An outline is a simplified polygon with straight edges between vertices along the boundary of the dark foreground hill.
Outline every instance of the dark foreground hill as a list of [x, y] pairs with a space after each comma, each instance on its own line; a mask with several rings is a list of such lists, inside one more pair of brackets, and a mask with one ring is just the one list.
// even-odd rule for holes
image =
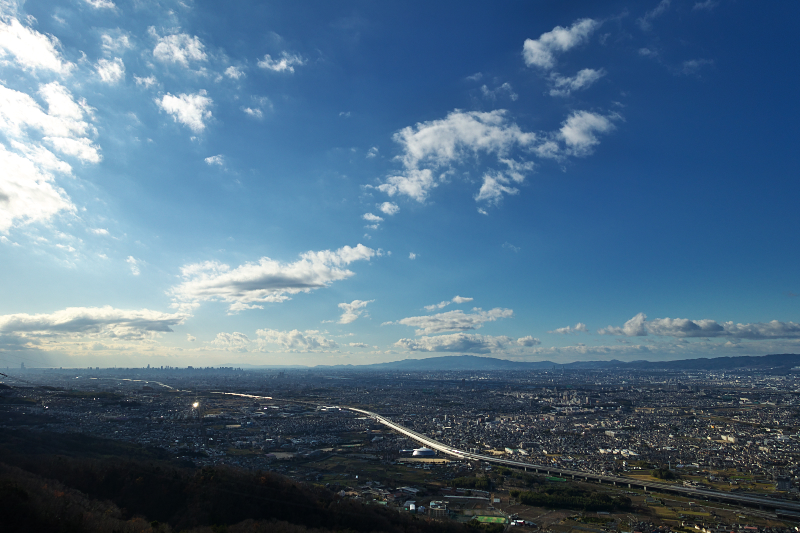
[[469, 525], [430, 521], [375, 505], [368, 505], [340, 497], [321, 487], [298, 483], [277, 474], [225, 468], [194, 468], [168, 460], [164, 452], [88, 436], [4, 429], [0, 434], [0, 529], [5, 533], [36, 531], [67, 532], [168, 532], [172, 531], [250, 533], [266, 532], [287, 533], [324, 533], [329, 531], [419, 533], [476, 533], [483, 530]]

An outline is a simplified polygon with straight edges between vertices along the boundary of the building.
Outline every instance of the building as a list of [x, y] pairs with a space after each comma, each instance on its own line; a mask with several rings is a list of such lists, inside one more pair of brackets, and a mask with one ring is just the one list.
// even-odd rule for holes
[[415, 457], [435, 457], [437, 453], [433, 450], [425, 447], [421, 447], [423, 448], [414, 449], [412, 456]]

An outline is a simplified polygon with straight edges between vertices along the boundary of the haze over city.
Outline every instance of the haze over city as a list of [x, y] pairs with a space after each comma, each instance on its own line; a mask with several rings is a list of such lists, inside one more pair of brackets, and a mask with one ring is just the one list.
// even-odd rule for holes
[[64, 367], [367, 364], [453, 354], [471, 354], [521, 361], [652, 360], [794, 353], [800, 348], [797, 147], [796, 3], [669, 0], [638, 2], [240, 2], [75, 0], [60, 2], [1, 0], [0, 19], [0, 367]]

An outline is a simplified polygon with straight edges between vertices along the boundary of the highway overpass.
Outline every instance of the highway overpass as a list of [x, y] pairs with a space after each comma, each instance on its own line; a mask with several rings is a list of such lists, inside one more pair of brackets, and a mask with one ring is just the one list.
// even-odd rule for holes
[[[657, 491], [677, 494], [698, 499], [703, 499], [778, 511], [788, 511], [792, 513], [800, 513], [800, 503], [786, 500], [780, 500], [762, 496], [728, 493], [701, 488], [647, 481], [624, 477], [592, 473], [534, 464], [468, 452], [444, 444], [429, 437], [413, 431], [378, 414], [361, 409], [343, 406], [338, 407], [364, 415], [414, 440], [427, 447], [461, 459], [479, 461], [570, 479], [610, 484], [618, 487], [641, 488], [647, 491]], [[778, 513], [786, 515], [790, 513]]]

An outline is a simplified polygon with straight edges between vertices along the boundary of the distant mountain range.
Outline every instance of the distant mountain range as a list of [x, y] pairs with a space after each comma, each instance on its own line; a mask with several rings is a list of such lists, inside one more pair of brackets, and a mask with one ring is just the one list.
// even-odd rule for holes
[[626, 362], [617, 360], [603, 361], [583, 361], [561, 364], [550, 361], [522, 362], [483, 356], [463, 355], [443, 356], [420, 359], [407, 359], [393, 362], [364, 365], [341, 365], [308, 367], [298, 366], [260, 366], [244, 364], [228, 364], [219, 366], [253, 369], [295, 370], [300, 369], [325, 370], [380, 371], [504, 371], [527, 370], [565, 370], [608, 369], [631, 370], [703, 370], [770, 369], [787, 371], [794, 367], [800, 367], [800, 354], [771, 354], [762, 356], [748, 356], [688, 359], [667, 361], [653, 361], [641, 360]]
[[479, 371], [545, 370], [554, 369], [560, 370], [581, 369], [662, 370], [729, 370], [750, 368], [755, 369], [783, 369], [787, 370], [800, 365], [800, 354], [772, 354], [770, 355], [688, 359], [668, 361], [650, 361], [642, 360], [627, 362], [617, 360], [603, 361], [584, 361], [560, 364], [551, 361], [521, 362], [489, 357], [466, 355], [444, 356], [421, 359], [408, 359], [392, 362], [367, 365], [340, 365], [314, 368], [321, 369], [376, 371], [388, 370], [411, 371], [449, 371], [456, 370]]

